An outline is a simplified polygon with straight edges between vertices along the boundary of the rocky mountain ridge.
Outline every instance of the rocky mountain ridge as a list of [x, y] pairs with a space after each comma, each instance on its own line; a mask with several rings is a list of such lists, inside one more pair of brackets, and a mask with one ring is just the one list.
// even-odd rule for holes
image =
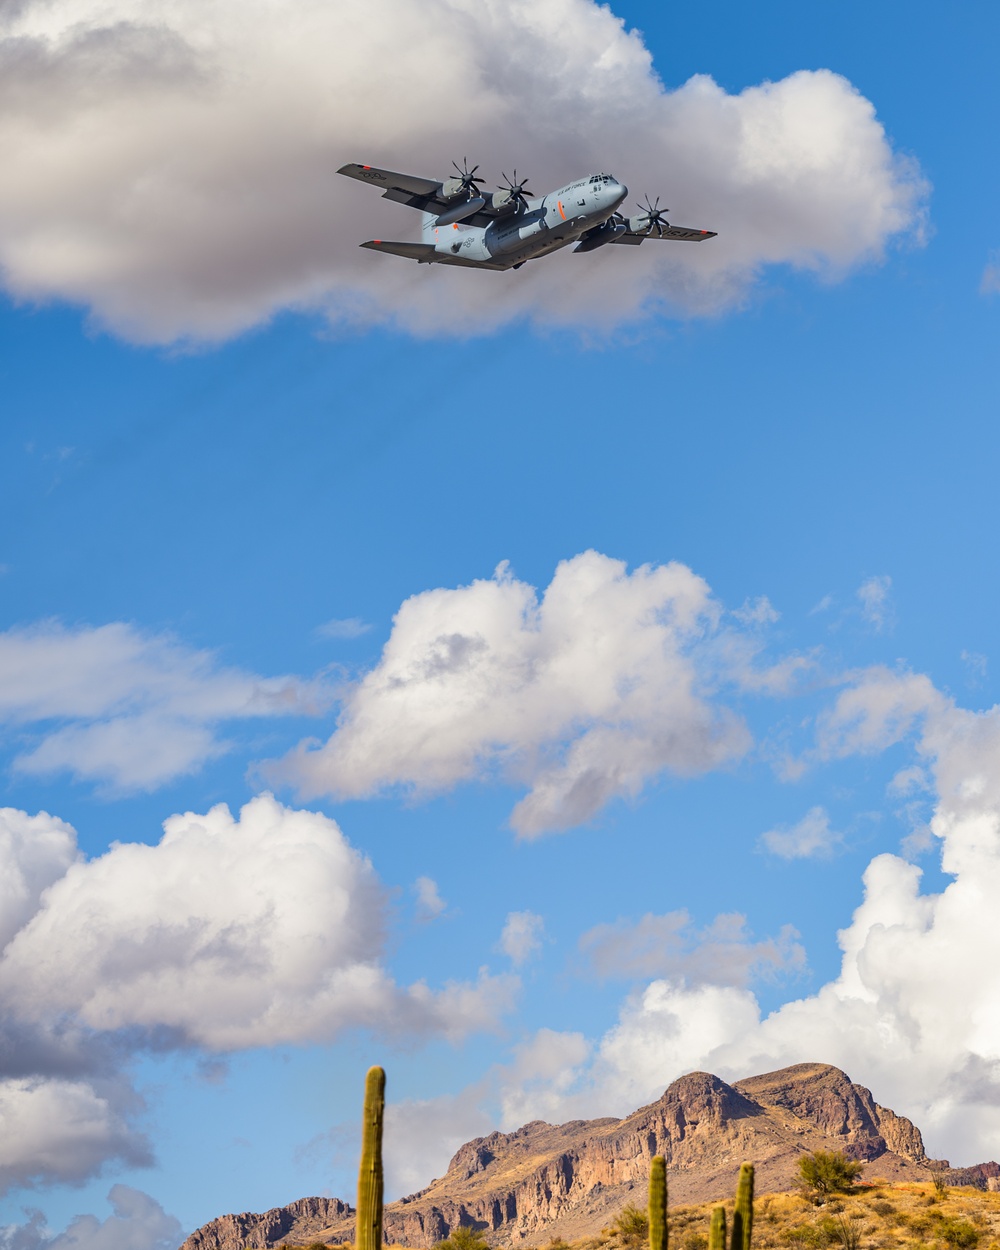
[[[660, 1099], [622, 1119], [607, 1118], [556, 1125], [535, 1121], [511, 1133], [494, 1132], [460, 1147], [443, 1178], [385, 1207], [385, 1242], [424, 1248], [444, 1239], [458, 1224], [484, 1228], [494, 1246], [536, 1245], [556, 1237], [577, 1238], [597, 1233], [628, 1201], [644, 1204], [650, 1158], [657, 1153], [667, 1157], [671, 1204], [701, 1202], [731, 1194], [741, 1161], [756, 1163], [758, 1193], [778, 1192], [795, 1186], [799, 1155], [818, 1149], [843, 1151], [888, 1181], [923, 1181], [948, 1167], [947, 1161], [927, 1159], [919, 1130], [911, 1121], [876, 1103], [871, 1093], [837, 1068], [812, 1062], [728, 1084], [709, 1073], [691, 1073], [672, 1083]], [[259, 1215], [232, 1215], [213, 1220], [190, 1236], [181, 1250], [267, 1250], [271, 1246], [352, 1241], [355, 1212], [340, 1200], [311, 1198]], [[984, 1182], [994, 1165], [982, 1165]]]

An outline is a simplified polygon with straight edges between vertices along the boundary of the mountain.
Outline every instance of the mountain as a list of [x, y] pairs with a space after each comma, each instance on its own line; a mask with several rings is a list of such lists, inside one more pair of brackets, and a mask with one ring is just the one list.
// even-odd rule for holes
[[[807, 1063], [728, 1084], [710, 1073], [691, 1073], [672, 1083], [659, 1100], [622, 1119], [579, 1120], [556, 1126], [536, 1120], [509, 1134], [495, 1132], [466, 1144], [455, 1154], [444, 1177], [385, 1207], [385, 1241], [412, 1247], [431, 1247], [461, 1223], [485, 1228], [493, 1246], [537, 1245], [559, 1236], [568, 1240], [598, 1233], [628, 1201], [644, 1207], [650, 1158], [657, 1153], [667, 1158], [671, 1203], [696, 1203], [731, 1195], [741, 1161], [755, 1162], [758, 1193], [786, 1191], [796, 1185], [798, 1156], [816, 1150], [838, 1150], [871, 1166], [865, 1173], [892, 1181], [925, 1181], [949, 1163], [926, 1157], [920, 1132], [909, 1120], [876, 1103], [871, 1092], [831, 1065]], [[354, 1240], [354, 1210], [336, 1199], [311, 1198], [259, 1215], [229, 1215], [210, 1222], [191, 1235], [181, 1250], [262, 1250], [283, 1243], [290, 1245]], [[982, 1179], [1000, 1174], [995, 1163], [965, 1171]]]

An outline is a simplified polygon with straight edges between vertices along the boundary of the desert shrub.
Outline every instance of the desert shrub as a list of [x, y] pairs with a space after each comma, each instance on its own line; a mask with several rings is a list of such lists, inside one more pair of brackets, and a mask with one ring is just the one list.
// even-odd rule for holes
[[464, 1225], [460, 1225], [451, 1231], [448, 1238], [438, 1244], [438, 1250], [487, 1250], [488, 1244], [484, 1230]]
[[933, 1172], [931, 1177], [934, 1187], [935, 1195], [939, 1198], [943, 1198], [948, 1196], [948, 1187], [942, 1172]]
[[800, 1156], [798, 1164], [802, 1185], [814, 1193], [822, 1195], [850, 1190], [863, 1169], [861, 1164], [847, 1159], [842, 1151], [818, 1151]]
[[647, 1214], [632, 1204], [627, 1204], [617, 1215], [611, 1226], [613, 1232], [623, 1241], [630, 1244], [640, 1242], [647, 1238], [649, 1229]]
[[977, 1245], [981, 1236], [980, 1229], [967, 1220], [959, 1218], [943, 1219], [937, 1229], [939, 1236], [951, 1250], [973, 1250]]
[[707, 1250], [708, 1244], [708, 1239], [707, 1235], [701, 1232], [693, 1230], [688, 1230], [680, 1241], [681, 1250]]
[[885, 1217], [895, 1213], [896, 1207], [891, 1203], [883, 1199], [877, 1199], [868, 1203], [869, 1209], [876, 1214]]

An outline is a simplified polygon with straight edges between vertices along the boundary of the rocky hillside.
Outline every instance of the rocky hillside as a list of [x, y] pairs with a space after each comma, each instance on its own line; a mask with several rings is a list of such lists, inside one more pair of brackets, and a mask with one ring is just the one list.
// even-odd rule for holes
[[[537, 1120], [510, 1134], [494, 1133], [466, 1144], [454, 1156], [444, 1177], [385, 1208], [385, 1241], [411, 1247], [431, 1247], [461, 1223], [484, 1228], [494, 1246], [540, 1244], [558, 1237], [570, 1240], [597, 1234], [627, 1202], [644, 1203], [650, 1158], [657, 1153], [667, 1158], [672, 1205], [699, 1203], [731, 1195], [740, 1163], [748, 1159], [757, 1165], [757, 1193], [778, 1193], [796, 1185], [798, 1156], [817, 1149], [842, 1150], [888, 1182], [927, 1183], [933, 1170], [947, 1169], [947, 1162], [927, 1159], [919, 1130], [910, 1121], [877, 1104], [870, 1092], [838, 1069], [823, 1064], [802, 1064], [729, 1084], [707, 1073], [692, 1073], [672, 1083], [660, 1099], [625, 1118], [575, 1121], [555, 1127]], [[354, 1239], [353, 1210], [340, 1201], [313, 1198], [257, 1215], [224, 1216], [202, 1227], [188, 1239], [182, 1250], [262, 1250], [278, 1244], [339, 1243]], [[984, 1189], [991, 1169], [1000, 1172], [995, 1164], [979, 1165]]]

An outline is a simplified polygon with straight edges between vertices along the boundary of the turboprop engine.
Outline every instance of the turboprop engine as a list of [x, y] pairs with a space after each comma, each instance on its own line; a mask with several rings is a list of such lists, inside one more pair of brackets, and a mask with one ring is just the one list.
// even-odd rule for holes
[[483, 195], [477, 194], [449, 208], [437, 217], [435, 225], [439, 227], [462, 221], [472, 216], [486, 206], [487, 201]]

